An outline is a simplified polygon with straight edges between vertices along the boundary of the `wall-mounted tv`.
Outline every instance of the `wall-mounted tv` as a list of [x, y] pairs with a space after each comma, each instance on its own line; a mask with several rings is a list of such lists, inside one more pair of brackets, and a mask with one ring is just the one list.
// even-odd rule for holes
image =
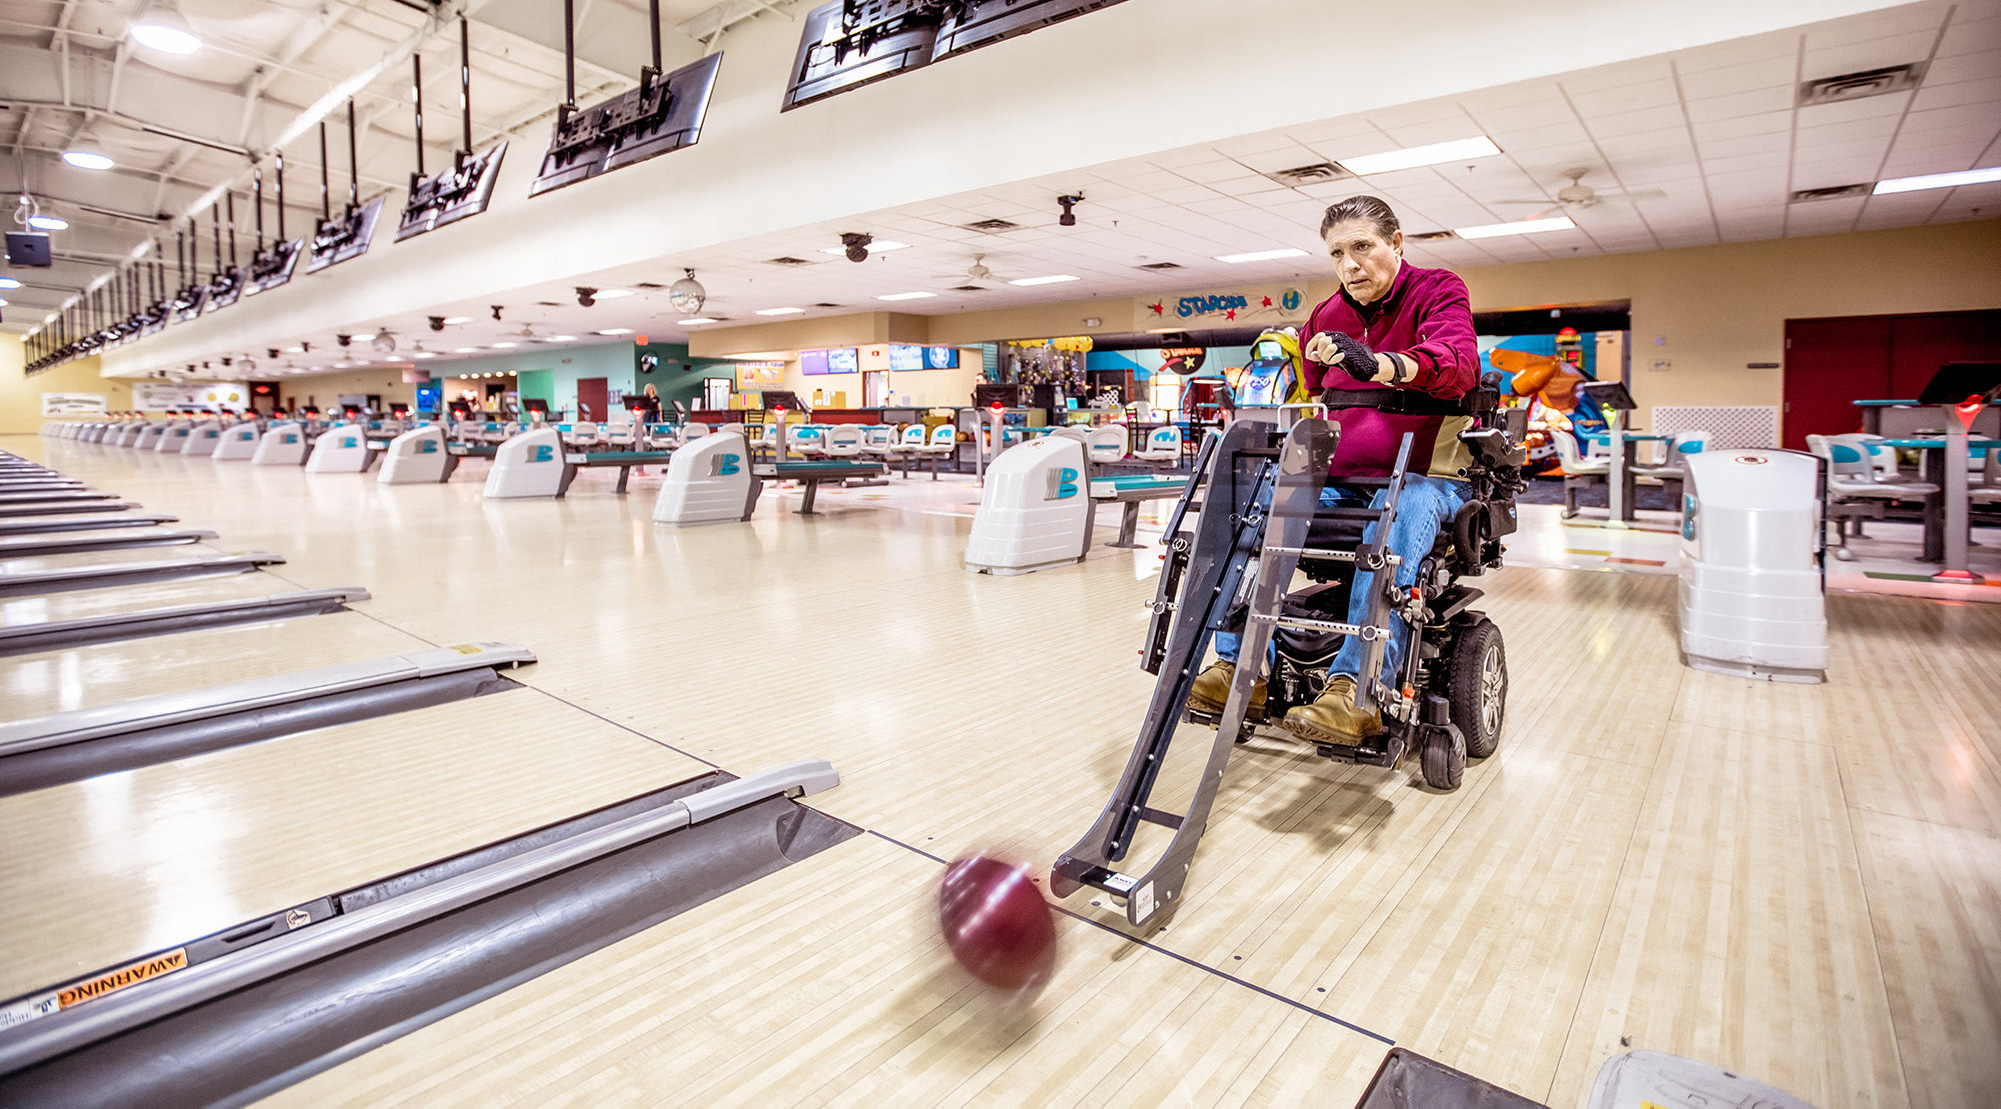
[[895, 371], [912, 371], [932, 369], [956, 369], [959, 365], [959, 348], [949, 346], [931, 347], [893, 343], [889, 348], [890, 370]]
[[858, 348], [840, 348], [829, 350], [810, 350], [801, 352], [801, 373], [807, 375], [846, 374], [859, 372]]

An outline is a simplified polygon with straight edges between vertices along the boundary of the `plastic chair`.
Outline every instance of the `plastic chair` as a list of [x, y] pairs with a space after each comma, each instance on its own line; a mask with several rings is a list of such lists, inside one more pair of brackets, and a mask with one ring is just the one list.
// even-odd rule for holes
[[599, 426], [594, 422], [579, 422], [573, 424], [568, 439], [569, 445], [581, 451], [600, 445], [602, 441]]
[[895, 429], [888, 425], [867, 425], [862, 427], [863, 438], [860, 451], [861, 456], [882, 460], [886, 464], [893, 455], [896, 445], [896, 436]]
[[1668, 442], [1664, 460], [1657, 464], [1635, 466], [1630, 469], [1638, 476], [1656, 479], [1680, 502], [1680, 493], [1686, 478], [1686, 457], [1706, 450], [1709, 437], [1707, 431], [1685, 431], [1674, 434]]
[[1122, 424], [1107, 424], [1091, 430], [1087, 439], [1087, 456], [1091, 462], [1099, 464], [1122, 462], [1129, 447], [1128, 429]]
[[1145, 446], [1133, 455], [1137, 460], [1155, 463], [1179, 463], [1183, 453], [1182, 433], [1178, 425], [1169, 424], [1154, 428], [1148, 434]]
[[826, 453], [826, 440], [827, 430], [823, 425], [803, 424], [790, 429], [788, 436], [788, 445], [791, 452], [806, 458], [824, 457]]
[[1564, 430], [1558, 429], [1551, 432], [1551, 440], [1556, 449], [1564, 480], [1564, 501], [1563, 518], [1573, 518], [1578, 512], [1577, 500], [1579, 491], [1592, 485], [1608, 485], [1611, 461], [1610, 455], [1594, 458], [1580, 457], [1575, 436]]
[[921, 457], [921, 453], [928, 441], [926, 428], [921, 424], [911, 424], [905, 426], [899, 438], [891, 447], [890, 458], [904, 461], [903, 475], [907, 478], [915, 461]]
[[[1869, 453], [1865, 435], [1829, 436], [1809, 435], [1807, 439], [1810, 452], [1828, 463], [1829, 518], [1836, 524], [1838, 538], [1833, 551], [1838, 559], [1845, 561], [1854, 558], [1846, 543], [1850, 535], [1850, 521], [1860, 518], [1881, 518], [1883, 503], [1895, 500], [1921, 500], [1940, 491], [1937, 485], [1921, 482], [1885, 482], [1877, 480], [1876, 467]], [[1861, 535], [1858, 527], [1853, 534]]]
[[[934, 481], [939, 479], [940, 466], [944, 458], [955, 453], [957, 448], [956, 428], [949, 424], [941, 424], [931, 430], [928, 436], [919, 441], [921, 445], [914, 446], [915, 453], [920, 459], [927, 458], [931, 460]], [[910, 439], [906, 436], [906, 445], [910, 445]], [[922, 434], [922, 427], [918, 424], [917, 428]]]
[[705, 424], [700, 422], [689, 422], [681, 425], [676, 436], [679, 445], [685, 445], [694, 440], [705, 436], [711, 433], [711, 429]]
[[826, 457], [830, 459], [849, 459], [859, 457], [862, 451], [864, 435], [861, 428], [856, 425], [838, 425], [829, 429], [825, 435], [823, 448]]
[[2001, 503], [2001, 449], [1989, 448], [1984, 451], [1981, 473], [1981, 483], [1969, 487], [1969, 497], [1971, 502], [1984, 504]]

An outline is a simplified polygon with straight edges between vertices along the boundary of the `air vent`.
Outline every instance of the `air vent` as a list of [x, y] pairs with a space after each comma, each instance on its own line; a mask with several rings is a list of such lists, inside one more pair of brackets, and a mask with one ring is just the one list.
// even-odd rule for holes
[[1348, 176], [1339, 166], [1331, 162], [1324, 162], [1268, 172], [1264, 175], [1287, 186], [1295, 186], [1332, 180]]
[[984, 287], [977, 285], [968, 284], [958, 286], [950, 287], [949, 291], [968, 292], [982, 292], [987, 291]]
[[810, 306], [821, 309], [830, 309], [843, 307], [843, 305], [827, 302], [819, 302]]
[[1924, 62], [1875, 69], [1806, 81], [1800, 86], [1797, 104], [1801, 107], [1842, 102], [1914, 89], [1921, 83], [1926, 67]]
[[1183, 268], [1180, 264], [1171, 262], [1157, 262], [1143, 265], [1136, 267], [1144, 270], [1161, 271], [1173, 270]]
[[1406, 233], [1406, 239], [1410, 241], [1435, 241], [1455, 238], [1454, 232], [1448, 229], [1418, 233]]
[[1798, 203], [1829, 200], [1868, 195], [1872, 187], [1866, 183], [1856, 183], [1847, 185], [1797, 190], [1792, 193], [1790, 199], [1791, 203]]
[[811, 260], [788, 256], [784, 256], [767, 260], [767, 264], [786, 267], [802, 267], [814, 264]]
[[658, 283], [648, 282], [639, 282], [634, 285], [634, 288], [646, 290], [658, 290], [666, 287]]
[[542, 301], [537, 303], [541, 306], [548, 307], [561, 307], [563, 306], [561, 302]]
[[990, 233], [1004, 232], [1019, 229], [1021, 225], [1002, 219], [988, 219], [965, 225], [966, 229]]

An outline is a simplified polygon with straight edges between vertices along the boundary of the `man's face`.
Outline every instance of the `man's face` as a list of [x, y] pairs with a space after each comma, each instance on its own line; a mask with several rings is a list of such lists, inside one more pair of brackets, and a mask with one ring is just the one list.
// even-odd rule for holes
[[1330, 228], [1324, 238], [1339, 279], [1349, 296], [1362, 305], [1373, 303], [1387, 293], [1398, 271], [1402, 234], [1399, 230], [1388, 241], [1381, 237], [1372, 222], [1362, 219], [1349, 219]]

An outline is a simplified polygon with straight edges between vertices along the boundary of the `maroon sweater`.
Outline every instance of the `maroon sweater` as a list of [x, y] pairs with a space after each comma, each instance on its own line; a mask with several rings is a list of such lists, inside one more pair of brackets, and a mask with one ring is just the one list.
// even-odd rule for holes
[[[1448, 401], [1461, 398], [1478, 383], [1479, 361], [1468, 292], [1462, 280], [1449, 270], [1420, 268], [1405, 262], [1386, 295], [1371, 305], [1357, 305], [1343, 289], [1316, 307], [1303, 334], [1308, 337], [1324, 332], [1344, 332], [1378, 353], [1398, 353], [1415, 364], [1415, 378], [1398, 388], [1418, 390]], [[1366, 408], [1336, 409], [1332, 415], [1342, 431], [1330, 472], [1334, 476], [1385, 476], [1392, 470], [1402, 435], [1414, 434], [1409, 472], [1459, 479], [1466, 452], [1456, 437], [1469, 423], [1464, 418], [1435, 415], [1399, 415]], [[1394, 388], [1378, 382], [1358, 382], [1342, 370], [1307, 361], [1307, 381], [1321, 389], [1376, 390]]]

